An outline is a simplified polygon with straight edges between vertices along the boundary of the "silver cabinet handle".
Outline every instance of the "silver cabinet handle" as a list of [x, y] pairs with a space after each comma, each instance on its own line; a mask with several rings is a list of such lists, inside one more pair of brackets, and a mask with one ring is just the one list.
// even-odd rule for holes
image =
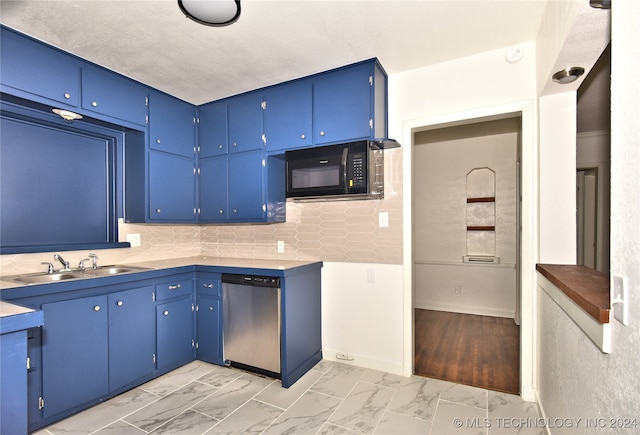
[[221, 208], [219, 211], [219, 214], [223, 214], [224, 212], [223, 208], [222, 210]]
[[169, 290], [173, 290], [181, 288], [181, 285], [179, 284], [175, 285], [169, 285], [168, 288]]
[[101, 307], [99, 305], [95, 305], [97, 306], [94, 306], [94, 311], [96, 312], [100, 311]]
[[158, 138], [156, 141], [157, 144], [160, 144], [161, 142], [160, 138], [159, 140]]
[[211, 283], [207, 284], [204, 284], [203, 282], [203, 287], [208, 288], [213, 288], [214, 286], [215, 285]]
[[305, 134], [301, 134], [300, 138], [303, 139], [305, 139], [306, 135], [305, 137]]
[[209, 308], [210, 311], [213, 311], [214, 309], [213, 305], [212, 307], [211, 305]]
[[237, 143], [235, 141], [232, 145], [233, 147], [237, 147]]
[[68, 93], [65, 93], [64, 96], [65, 99], [70, 99], [71, 97], [72, 96]]
[[219, 149], [223, 149], [223, 145], [221, 144], [219, 144], [218, 147]]
[[233, 212], [234, 214], [237, 213], [237, 209], [233, 209]]
[[94, 101], [90, 104], [94, 107], [97, 107], [98, 105], [99, 104], [95, 101]]
[[122, 301], [118, 301], [116, 305], [119, 307], [123, 306], [123, 302]]
[[155, 211], [157, 212], [155, 213], [161, 213], [161, 209], [159, 208], [158, 207]]
[[169, 315], [169, 311], [167, 310], [166, 309], [163, 313], [164, 316], [168, 316]]
[[324, 136], [325, 134], [325, 132], [324, 131], [320, 131], [319, 135], [320, 133], [320, 136]]

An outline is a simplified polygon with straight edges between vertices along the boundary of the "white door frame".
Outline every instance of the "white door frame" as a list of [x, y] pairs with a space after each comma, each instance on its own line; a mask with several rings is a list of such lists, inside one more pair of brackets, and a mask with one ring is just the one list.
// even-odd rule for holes
[[520, 288], [521, 292], [520, 305], [520, 381], [521, 397], [528, 401], [536, 401], [536, 365], [535, 335], [536, 327], [536, 273], [535, 268], [538, 257], [538, 137], [536, 127], [536, 109], [534, 100], [531, 100], [411, 120], [403, 122], [403, 275], [403, 305], [404, 375], [408, 376], [414, 373], [414, 366], [413, 255], [413, 212], [412, 208], [413, 192], [413, 137], [415, 132], [441, 126], [451, 126], [470, 123], [483, 118], [494, 118], [507, 117], [517, 113], [521, 114], [521, 145], [522, 149], [521, 164], [521, 240], [520, 265], [521, 275]]

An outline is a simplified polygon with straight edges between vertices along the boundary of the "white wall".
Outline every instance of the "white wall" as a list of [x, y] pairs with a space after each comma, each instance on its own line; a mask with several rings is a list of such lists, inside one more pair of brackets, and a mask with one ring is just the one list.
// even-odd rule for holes
[[[640, 164], [640, 126], [637, 121], [640, 117], [640, 88], [637, 83], [640, 72], [640, 41], [637, 37], [637, 24], [640, 20], [640, 2], [620, 1], [612, 4], [612, 63], [611, 166], [611, 272], [628, 276], [630, 325], [626, 327], [612, 319], [612, 349], [609, 355], [601, 353], [563, 311], [542, 291], [539, 295], [539, 401], [548, 418], [601, 418], [605, 427], [590, 431], [581, 429], [580, 433], [636, 433], [638, 428], [613, 430], [610, 419], [623, 418], [637, 419], [640, 406], [640, 359], [637, 354], [640, 343], [640, 229], [640, 195], [637, 188], [637, 169]], [[552, 433], [576, 433], [575, 429], [556, 428]]]
[[352, 364], [398, 374], [402, 374], [403, 361], [402, 320], [402, 265], [353, 263], [339, 263], [325, 262], [322, 271], [322, 319], [323, 355], [325, 359], [336, 360], [336, 353], [346, 354], [353, 358]]
[[540, 204], [539, 208], [540, 234], [540, 253], [539, 262], [553, 264], [576, 264], [576, 109], [576, 91], [541, 97], [539, 107], [539, 127], [540, 131], [539, 148], [540, 161], [539, 186]]

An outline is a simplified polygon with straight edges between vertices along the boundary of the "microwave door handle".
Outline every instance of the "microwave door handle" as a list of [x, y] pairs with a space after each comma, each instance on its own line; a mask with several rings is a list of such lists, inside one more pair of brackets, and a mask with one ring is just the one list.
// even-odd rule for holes
[[346, 146], [343, 150], [342, 155], [342, 172], [344, 188], [344, 193], [349, 193], [349, 187], [347, 184], [347, 170], [348, 152], [349, 150]]

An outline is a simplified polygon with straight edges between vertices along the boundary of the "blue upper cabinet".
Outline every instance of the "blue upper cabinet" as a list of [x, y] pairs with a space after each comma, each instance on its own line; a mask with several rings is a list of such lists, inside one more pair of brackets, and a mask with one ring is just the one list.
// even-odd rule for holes
[[146, 125], [147, 117], [147, 104], [148, 90], [146, 86], [103, 68], [91, 65], [82, 65], [82, 108], [86, 110], [140, 125]]
[[199, 160], [199, 200], [198, 204], [199, 216], [199, 221], [203, 223], [223, 223], [228, 221], [228, 156], [222, 155]]
[[199, 158], [205, 158], [228, 153], [228, 147], [227, 134], [228, 130], [227, 125], [227, 100], [216, 102], [212, 102], [198, 107], [198, 116], [199, 120], [198, 127], [198, 138]]
[[228, 108], [228, 140], [230, 153], [241, 152], [252, 150], [263, 149], [264, 145], [263, 137], [262, 116], [262, 100], [260, 92], [251, 92], [231, 98], [227, 100]]
[[149, 96], [149, 148], [156, 150], [193, 158], [195, 153], [196, 139], [196, 106], [163, 93], [155, 91]]
[[320, 145], [370, 138], [372, 128], [373, 78], [373, 63], [363, 63], [357, 65], [335, 70], [315, 77], [313, 83], [314, 145]]
[[308, 80], [299, 80], [282, 85], [269, 88], [263, 92], [263, 112], [264, 132], [266, 140], [266, 148], [269, 152], [290, 149], [308, 147], [312, 146], [313, 141], [312, 126], [312, 82]]
[[148, 222], [195, 222], [196, 218], [195, 199], [195, 167], [193, 159], [155, 151], [149, 151], [149, 172], [148, 176], [149, 190], [149, 201]]
[[0, 38], [0, 77], [3, 92], [44, 103], [61, 103], [73, 107], [79, 107], [81, 95], [80, 89], [81, 83], [81, 60], [60, 51], [2, 27]]

